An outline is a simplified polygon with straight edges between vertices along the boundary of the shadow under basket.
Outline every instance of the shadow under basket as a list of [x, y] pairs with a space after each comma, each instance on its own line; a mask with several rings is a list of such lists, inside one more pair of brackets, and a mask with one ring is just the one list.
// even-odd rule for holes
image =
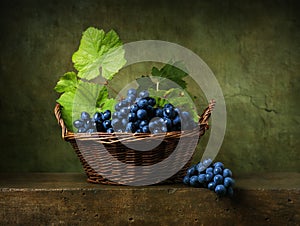
[[200, 137], [203, 136], [208, 128], [208, 121], [215, 103], [213, 100], [199, 118], [198, 126], [195, 130], [169, 132], [156, 134], [135, 133], [106, 133], [102, 132], [90, 133], [75, 133], [68, 131], [62, 118], [59, 104], [55, 105], [54, 112], [58, 122], [62, 130], [62, 138], [71, 144], [77, 155], [82, 165], [87, 176], [87, 181], [92, 183], [116, 185], [141, 185], [154, 184], [177, 183], [181, 182], [188, 168], [191, 164], [192, 158]]

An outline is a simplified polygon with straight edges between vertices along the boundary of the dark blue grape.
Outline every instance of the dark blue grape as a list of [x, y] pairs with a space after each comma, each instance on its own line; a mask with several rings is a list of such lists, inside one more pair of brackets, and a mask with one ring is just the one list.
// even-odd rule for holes
[[198, 180], [198, 176], [191, 176], [190, 179], [189, 184], [190, 182], [190, 185], [194, 187], [198, 187], [200, 185]]
[[81, 119], [85, 121], [86, 120], [90, 119], [90, 114], [86, 112], [82, 112], [81, 115]]
[[137, 103], [138, 107], [141, 109], [146, 109], [147, 105], [148, 105], [147, 100], [143, 98], [144, 99], [139, 100]]
[[187, 171], [187, 175], [190, 177], [196, 174], [197, 172], [195, 168], [195, 165], [191, 166]]
[[133, 122], [137, 120], [137, 118], [136, 113], [131, 113], [131, 111], [128, 115], [128, 120], [129, 122]]
[[214, 175], [212, 172], [207, 172], [205, 175], [207, 181], [211, 181], [213, 179]]
[[143, 133], [150, 133], [149, 127], [150, 126], [146, 125], [141, 128], [141, 129]]
[[95, 122], [99, 122], [103, 121], [102, 118], [102, 113], [98, 112], [96, 112], [93, 117], [93, 119]]
[[166, 104], [165, 103], [164, 108], [169, 108], [174, 109], [174, 106], [170, 103]]
[[106, 131], [108, 128], [111, 128], [111, 121], [110, 120], [106, 120], [103, 122], [103, 126]]
[[96, 129], [91, 128], [86, 131], [88, 133], [92, 133], [96, 132]]
[[223, 176], [218, 174], [219, 175], [215, 175], [213, 179], [216, 184], [222, 184], [223, 182]]
[[133, 104], [131, 107], [130, 112], [135, 113], [137, 112], [139, 108], [137, 104]]
[[232, 177], [232, 171], [231, 170], [226, 168], [226, 169], [223, 170], [223, 177]]
[[183, 183], [187, 185], [189, 185], [190, 177], [186, 175], [183, 179]]
[[136, 99], [135, 95], [129, 95], [127, 98], [127, 102], [130, 104], [132, 104], [135, 100]]
[[142, 133], [142, 130], [140, 129], [138, 129], [134, 132], [138, 133]]
[[155, 106], [156, 102], [157, 101], [153, 98], [151, 96], [148, 100], [148, 105], [153, 106], [151, 107]]
[[78, 133], [85, 133], [86, 132], [86, 128], [82, 127], [81, 126], [78, 130]]
[[164, 123], [166, 126], [168, 130], [168, 131], [172, 131], [173, 125], [172, 120], [168, 118], [165, 117], [164, 119]]
[[224, 196], [226, 193], [226, 189], [224, 185], [218, 184], [220, 185], [216, 185], [215, 190], [216, 193], [220, 196]]
[[135, 97], [137, 93], [136, 89], [132, 88], [130, 89], [128, 89], [127, 94], [127, 96], [134, 95]]
[[112, 128], [108, 128], [106, 132], [109, 133], [114, 133], [114, 129]]
[[134, 126], [135, 125], [131, 122], [128, 122], [127, 126], [126, 124], [125, 132], [130, 132], [131, 133], [135, 131]]
[[213, 168], [212, 167], [208, 167], [207, 169], [206, 167], [206, 173], [213, 173]]
[[224, 173], [223, 172], [222, 168], [220, 167], [215, 167], [213, 171], [213, 172], [215, 175], [220, 174]]
[[166, 126], [162, 126], [161, 129], [162, 132], [168, 132], [168, 130]]
[[98, 122], [97, 124], [96, 122], [96, 130], [99, 132], [104, 132], [105, 130], [103, 126], [103, 123], [102, 122]]
[[142, 120], [141, 122], [140, 120], [139, 128], [141, 128], [149, 124], [150, 123], [146, 120]]
[[165, 108], [164, 107], [163, 112], [164, 117], [169, 117], [167, 118], [173, 119], [175, 117], [175, 113], [173, 108]]
[[203, 162], [199, 162], [196, 166], [196, 168], [199, 173], [204, 173], [202, 172], [206, 169], [205, 168], [202, 163]]
[[216, 185], [215, 182], [210, 182], [209, 184], [208, 182], [207, 188], [210, 190], [215, 190]]
[[216, 162], [216, 164], [215, 162], [213, 166], [216, 167], [222, 167], [220, 168], [224, 169], [224, 164], [220, 162]]
[[73, 123], [74, 127], [78, 129], [79, 128], [84, 126], [84, 122], [80, 120], [75, 120]]
[[224, 186], [227, 187], [234, 186], [235, 182], [231, 177], [225, 177], [224, 180]]
[[142, 98], [150, 97], [149, 96], [149, 92], [147, 90], [143, 90], [145, 91], [141, 91], [139, 94], [139, 97]]
[[103, 121], [108, 120], [111, 118], [111, 111], [109, 110], [107, 110], [103, 113], [102, 117]]
[[202, 184], [206, 182], [206, 175], [204, 174], [200, 174], [199, 173], [198, 178], [199, 183], [203, 183]]
[[157, 117], [161, 117], [162, 119], [163, 115], [163, 109], [159, 108], [156, 108], [155, 111], [155, 116]]
[[181, 120], [179, 116], [177, 116], [173, 119], [172, 123], [173, 121], [173, 124], [175, 127], [181, 124]]
[[141, 120], [143, 120], [147, 119], [148, 115], [147, 116], [147, 111], [143, 109], [139, 109], [137, 112], [137, 118]]

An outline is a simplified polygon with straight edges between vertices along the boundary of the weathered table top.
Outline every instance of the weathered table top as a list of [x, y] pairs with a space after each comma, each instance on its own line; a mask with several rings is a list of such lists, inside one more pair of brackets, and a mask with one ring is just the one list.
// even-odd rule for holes
[[87, 183], [85, 175], [76, 173], [27, 173], [25, 174], [0, 174], [0, 225], [126, 225], [246, 225], [300, 225], [300, 173], [264, 173], [257, 175], [248, 175], [236, 178], [235, 196], [231, 199], [227, 197], [219, 198], [214, 192], [201, 188], [193, 188], [180, 184], [147, 186], [141, 187], [100, 185]]
[[[191, 189], [183, 184], [163, 185], [157, 185], [140, 187], [124, 186], [115, 186], [95, 184], [87, 183], [85, 174], [75, 173], [0, 173], [0, 189], [12, 189], [10, 190], [19, 189], [69, 189], [73, 190], [80, 189], [117, 189], [115, 190], [124, 189], [168, 189], [170, 188]], [[281, 173], [271, 173], [251, 174], [237, 177], [233, 177], [236, 181], [236, 188], [248, 190], [255, 189], [295, 189], [300, 189], [300, 173], [293, 172]]]

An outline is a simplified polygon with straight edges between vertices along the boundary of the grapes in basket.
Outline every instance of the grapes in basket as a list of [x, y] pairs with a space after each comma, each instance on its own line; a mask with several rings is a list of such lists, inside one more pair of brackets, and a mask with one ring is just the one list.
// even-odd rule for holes
[[207, 159], [192, 166], [187, 170], [186, 175], [183, 179], [183, 183], [190, 186], [194, 187], [198, 187], [207, 188], [210, 190], [214, 191], [217, 195], [222, 196], [228, 195], [229, 197], [233, 196], [233, 187], [235, 183], [234, 179], [232, 177], [232, 171], [229, 169], [224, 167], [224, 164], [221, 162], [212, 163], [211, 159]]
[[82, 133], [104, 132], [111, 133], [115, 132], [138, 133], [154, 133], [152, 134], [193, 129], [197, 127], [197, 126], [189, 112], [183, 111], [169, 103], [168, 103], [163, 106], [157, 106], [155, 98], [149, 96], [149, 92], [145, 90], [138, 93], [136, 89], [129, 89], [127, 92], [127, 97], [119, 102], [115, 106], [115, 111], [112, 115], [109, 110], [102, 112], [96, 112], [92, 117], [86, 112], [81, 112], [81, 118], [73, 122], [74, 127], [78, 129], [77, 132]]

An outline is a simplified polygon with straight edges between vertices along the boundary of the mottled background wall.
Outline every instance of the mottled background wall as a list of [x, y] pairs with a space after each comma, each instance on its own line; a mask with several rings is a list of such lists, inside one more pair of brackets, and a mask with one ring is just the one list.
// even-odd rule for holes
[[[238, 174], [260, 171], [300, 171], [299, 151], [300, 147], [300, 107], [299, 103], [300, 93], [300, 44], [300, 23], [298, 14], [300, 10], [296, 1], [186, 1], [182, 3], [178, 1], [89, 1], [85, 0], [63, 1], [54, 0], [42, 1], [35, 0], [25, 1], [1, 1], [0, 24], [1, 28], [0, 57], [0, 97], [1, 119], [0, 128], [1, 134], [0, 171], [82, 171], [81, 166], [70, 145], [61, 139], [60, 131], [53, 114], [53, 109], [57, 95], [53, 90], [58, 79], [64, 72], [72, 70], [71, 56], [78, 46], [82, 31], [91, 25], [106, 30], [115, 29], [125, 43], [132, 41], [147, 39], [157, 39], [177, 43], [194, 51], [210, 66], [221, 86], [225, 97], [228, 114], [227, 130], [223, 145], [217, 158], [223, 161]], [[201, 158], [198, 152], [196, 160]], [[205, 144], [205, 138], [200, 144]]]

